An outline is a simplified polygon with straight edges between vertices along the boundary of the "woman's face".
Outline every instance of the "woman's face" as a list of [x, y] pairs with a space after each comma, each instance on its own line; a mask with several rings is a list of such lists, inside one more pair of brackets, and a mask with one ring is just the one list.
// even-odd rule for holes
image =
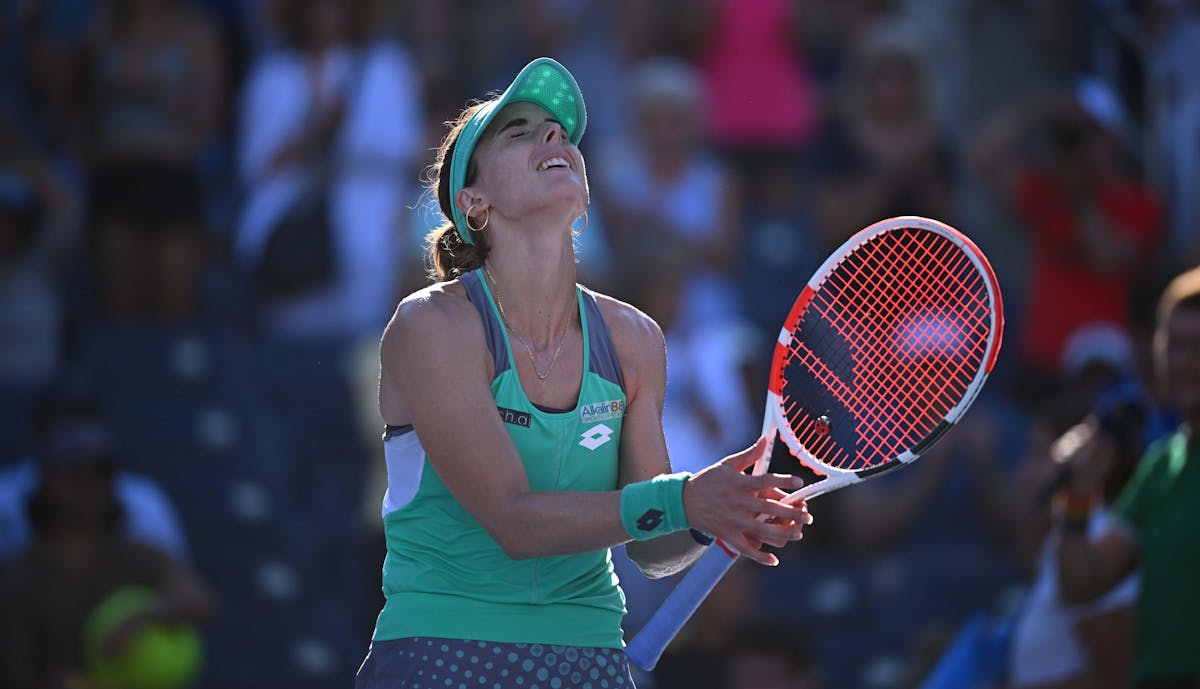
[[493, 213], [512, 219], [525, 217], [531, 214], [562, 209], [566, 225], [584, 213], [589, 199], [589, 193], [585, 165], [579, 149], [568, 140], [565, 130], [547, 111], [532, 103], [520, 102], [507, 105], [494, 119], [476, 146], [474, 158], [478, 171], [476, 182], [465, 190], [482, 196]]

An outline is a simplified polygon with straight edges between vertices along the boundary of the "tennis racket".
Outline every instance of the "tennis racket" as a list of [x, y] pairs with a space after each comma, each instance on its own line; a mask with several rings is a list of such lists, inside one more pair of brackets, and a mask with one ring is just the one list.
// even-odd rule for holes
[[[794, 504], [877, 476], [913, 462], [959, 420], [976, 397], [996, 361], [1003, 330], [1002, 301], [997, 281], [985, 256], [966, 236], [942, 222], [915, 216], [886, 219], [857, 233], [824, 262], [798, 297], [779, 334], [772, 361], [762, 433], [771, 449], [777, 435], [800, 462], [821, 478], [784, 498], [783, 502]], [[625, 650], [632, 663], [652, 670], [668, 644], [738, 557], [723, 547], [707, 549]], [[755, 474], [766, 472], [771, 453], [769, 448], [752, 468]]]

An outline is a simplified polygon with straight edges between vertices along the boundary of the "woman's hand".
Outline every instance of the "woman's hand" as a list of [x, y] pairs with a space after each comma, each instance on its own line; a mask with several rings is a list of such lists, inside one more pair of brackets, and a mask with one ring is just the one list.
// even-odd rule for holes
[[813, 523], [804, 501], [789, 505], [780, 502], [788, 493], [803, 486], [803, 480], [795, 476], [775, 474], [749, 476], [742, 472], [754, 464], [763, 453], [768, 451], [767, 441], [761, 437], [754, 445], [744, 451], [727, 457], [691, 477], [684, 488], [685, 511], [692, 527], [719, 538], [729, 549], [765, 565], [773, 566], [779, 563], [775, 555], [761, 550], [764, 545], [781, 547], [802, 537], [803, 526]]

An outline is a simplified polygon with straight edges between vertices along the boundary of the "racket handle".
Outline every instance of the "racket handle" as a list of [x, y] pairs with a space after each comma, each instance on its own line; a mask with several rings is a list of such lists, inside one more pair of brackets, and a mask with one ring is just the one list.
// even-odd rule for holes
[[648, 671], [653, 670], [668, 645], [737, 559], [719, 546], [709, 548], [692, 566], [651, 618], [625, 648], [626, 656], [637, 666]]

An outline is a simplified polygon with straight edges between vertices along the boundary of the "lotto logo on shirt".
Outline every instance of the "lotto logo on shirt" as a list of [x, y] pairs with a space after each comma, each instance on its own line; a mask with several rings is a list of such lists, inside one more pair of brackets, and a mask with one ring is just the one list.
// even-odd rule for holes
[[599, 424], [582, 433], [579, 445], [591, 451], [593, 451], [607, 443], [611, 438], [614, 432], [611, 428], [603, 424]]
[[582, 405], [580, 409], [581, 422], [585, 424], [594, 423], [619, 418], [623, 415], [625, 403], [623, 400], [612, 400], [603, 402]]

